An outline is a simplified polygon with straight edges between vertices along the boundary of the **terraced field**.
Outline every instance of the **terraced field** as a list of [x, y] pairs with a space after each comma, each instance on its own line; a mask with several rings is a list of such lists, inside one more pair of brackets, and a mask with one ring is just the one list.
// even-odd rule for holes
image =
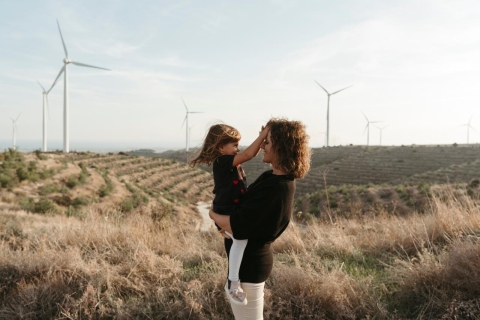
[[193, 207], [198, 201], [208, 201], [212, 198], [213, 180], [211, 174], [201, 169], [188, 167], [184, 163], [173, 160], [138, 156], [121, 153], [116, 154], [71, 153], [66, 155], [53, 153], [21, 154], [10, 150], [0, 155], [0, 203], [12, 203], [20, 198], [18, 205], [25, 210], [39, 213], [49, 211], [63, 212], [74, 215], [77, 208], [85, 205], [118, 207], [122, 211], [127, 212], [138, 208], [151, 209], [159, 205], [168, 205], [180, 207]]
[[[450, 146], [426, 146], [374, 147], [370, 148], [355, 146], [320, 148], [312, 149], [312, 156], [311, 169], [305, 178], [297, 181], [297, 197], [331, 186], [340, 186], [346, 184], [356, 185], [383, 184], [396, 185], [410, 182], [417, 183], [421, 181], [428, 183], [444, 183], [448, 181], [468, 182], [479, 175], [478, 165], [476, 161], [480, 159], [480, 145], [462, 145]], [[250, 183], [254, 181], [262, 172], [269, 169], [269, 165], [262, 163], [262, 153], [243, 165]], [[160, 155], [158, 156], [185, 162], [186, 156], [184, 150]], [[201, 166], [203, 170], [211, 171], [211, 168]]]
[[211, 198], [211, 192], [213, 185], [211, 174], [199, 169], [191, 168], [180, 162], [173, 160], [119, 154], [106, 157], [94, 158], [88, 161], [80, 160], [88, 166], [105, 172], [118, 178], [122, 182], [140, 190], [151, 196], [164, 198], [171, 201], [173, 200], [189, 203], [195, 203], [199, 201], [206, 201]]
[[[324, 188], [324, 174], [327, 186], [337, 186], [345, 184], [359, 185], [374, 184], [389, 184], [394, 185], [407, 182], [413, 176], [443, 169], [448, 173], [450, 166], [458, 166], [457, 175], [458, 179], [463, 178], [462, 182], [467, 182], [475, 177], [475, 172], [471, 172], [468, 164], [480, 159], [480, 146], [475, 145], [471, 146], [445, 146], [427, 147], [423, 146], [401, 147], [372, 148], [358, 154], [346, 157], [328, 164], [317, 167], [313, 166], [306, 178], [298, 182], [299, 193], [304, 194], [312, 190]], [[460, 174], [461, 170], [465, 174]]]

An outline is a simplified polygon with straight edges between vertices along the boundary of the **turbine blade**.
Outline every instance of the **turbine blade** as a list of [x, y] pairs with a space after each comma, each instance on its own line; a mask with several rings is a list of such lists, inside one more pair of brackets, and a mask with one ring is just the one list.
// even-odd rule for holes
[[331, 94], [322, 86], [315, 80], [314, 81], [329, 95]]
[[47, 93], [51, 91], [49, 90], [52, 90], [55, 85], [60, 77], [64, 71], [65, 69], [65, 64], [61, 69], [54, 82], [51, 87], [48, 91]]
[[66, 66], [62, 67], [57, 77], [52, 85], [46, 93], [47, 93], [48, 96], [49, 93], [54, 87], [58, 82], [62, 73], [64, 72], [65, 67]]
[[347, 89], [348, 88], [352, 87], [354, 85], [349, 85], [351, 86], [346, 87], [331, 94], [332, 95], [333, 95]]
[[194, 113], [206, 113], [204, 112], [187, 112], [191, 114]]
[[370, 121], [370, 123], [377, 123], [382, 122], [384, 121]]
[[185, 117], [181, 127], [182, 129], [187, 119], [188, 115], [187, 113], [186, 117]]
[[367, 124], [364, 130], [363, 135], [367, 129], [369, 125]]
[[476, 132], [476, 130], [474, 129], [475, 128], [469, 125], [469, 129], [470, 128]]
[[74, 64], [75, 65], [87, 67], [100, 69], [104, 70], [111, 71], [110, 69], [102, 68], [103, 67], [98, 67], [82, 63], [71, 61], [70, 63]]
[[63, 37], [60, 27], [58, 20], [57, 18], [57, 24], [61, 38], [65, 53], [66, 58], [68, 58], [68, 54], [67, 50]]
[[42, 86], [38, 80], [36, 80], [37, 82], [43, 90], [45, 92], [46, 91], [44, 87]]
[[22, 113], [21, 111], [20, 113], [15, 120], [15, 122], [19, 119]]
[[189, 112], [185, 102], [184, 101], [183, 97], [181, 98], [184, 105], [186, 109], [187, 113]]
[[368, 123], [369, 121], [367, 117], [363, 112], [364, 111], [361, 111], [367, 121]]

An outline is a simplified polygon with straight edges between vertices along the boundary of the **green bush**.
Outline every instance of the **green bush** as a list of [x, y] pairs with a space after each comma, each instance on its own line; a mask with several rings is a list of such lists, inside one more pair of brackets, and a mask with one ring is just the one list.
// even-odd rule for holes
[[59, 192], [59, 188], [54, 184], [53, 183], [49, 183], [39, 187], [38, 190], [40, 195], [44, 196], [52, 193], [56, 193]]
[[50, 200], [42, 198], [38, 202], [34, 203], [34, 205], [33, 212], [38, 213], [44, 214], [49, 213], [55, 213], [58, 211], [57, 210], [54, 204]]
[[19, 205], [21, 209], [29, 212], [33, 212], [34, 208], [34, 200], [33, 198], [23, 197], [19, 200]]
[[17, 175], [10, 171], [6, 171], [4, 172], [0, 172], [0, 188], [4, 188], [11, 189], [20, 183], [19, 182]]
[[40, 150], [36, 149], [38, 150], [35, 150], [34, 152], [36, 156], [39, 160], [47, 160], [48, 158], [42, 154]]
[[21, 208], [22, 209], [29, 212], [44, 214], [49, 213], [56, 213], [57, 211], [56, 207], [55, 207], [54, 203], [47, 199], [43, 198], [39, 199], [36, 203], [33, 198], [24, 197], [20, 199], [19, 204]]
[[71, 189], [72, 189], [80, 184], [80, 180], [79, 182], [77, 175], [70, 175], [67, 180], [66, 186]]
[[131, 198], [127, 198], [122, 201], [120, 205], [120, 210], [123, 212], [129, 212], [133, 210], [143, 203], [145, 204], [149, 202], [148, 197], [147, 197], [139, 192], [135, 192]]
[[87, 198], [82, 196], [76, 198], [74, 198], [72, 202], [72, 206], [76, 208], [78, 208], [87, 205], [89, 202]]
[[102, 176], [105, 182], [105, 185], [101, 185], [103, 186], [99, 189], [99, 193], [98, 191], [100, 197], [104, 197], [108, 195], [112, 192], [114, 188], [113, 183], [106, 173], [105, 172]]

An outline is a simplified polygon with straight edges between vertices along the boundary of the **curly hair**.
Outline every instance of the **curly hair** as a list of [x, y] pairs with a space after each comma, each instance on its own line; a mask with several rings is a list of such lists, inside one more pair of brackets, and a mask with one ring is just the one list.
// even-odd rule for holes
[[309, 137], [306, 133], [306, 127], [301, 121], [292, 121], [282, 118], [271, 118], [266, 125], [270, 130], [270, 138], [272, 143], [271, 147], [276, 156], [276, 159], [274, 165], [279, 169], [287, 173], [293, 175], [295, 179], [304, 177], [310, 168], [310, 162], [311, 150], [308, 145]]
[[202, 163], [207, 165], [211, 165], [218, 157], [222, 155], [218, 149], [226, 144], [233, 142], [237, 142], [241, 140], [241, 136], [238, 130], [231, 126], [224, 124], [215, 124], [210, 127], [205, 139], [202, 147], [193, 160], [188, 163], [193, 167]]

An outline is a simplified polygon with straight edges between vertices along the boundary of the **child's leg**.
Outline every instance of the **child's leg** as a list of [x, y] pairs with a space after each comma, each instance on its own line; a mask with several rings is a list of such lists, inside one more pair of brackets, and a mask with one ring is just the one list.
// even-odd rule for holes
[[248, 239], [241, 240], [235, 239], [233, 235], [227, 232], [224, 232], [232, 239], [233, 243], [230, 249], [229, 258], [229, 272], [228, 279], [231, 281], [239, 281], [239, 271], [243, 256], [244, 251], [248, 242]]

